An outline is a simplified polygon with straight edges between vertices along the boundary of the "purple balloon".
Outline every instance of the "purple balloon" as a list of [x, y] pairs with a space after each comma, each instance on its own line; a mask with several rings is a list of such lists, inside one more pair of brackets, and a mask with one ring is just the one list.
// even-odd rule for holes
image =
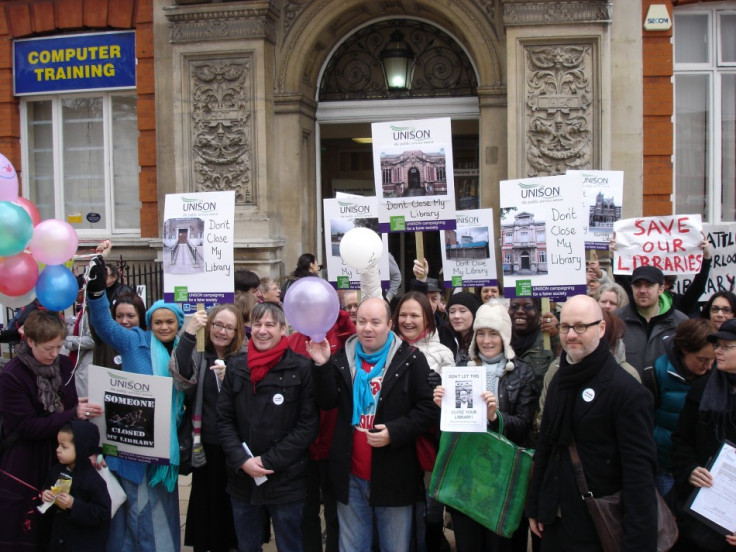
[[322, 342], [325, 338], [326, 334], [336, 323], [340, 308], [339, 299], [335, 290], [327, 281], [317, 277], [305, 277], [297, 280], [289, 286], [283, 301], [284, 310], [288, 323], [299, 332], [309, 337], [313, 342]]
[[39, 276], [36, 285], [36, 293], [40, 303], [50, 311], [62, 311], [73, 305], [78, 293], [78, 284], [76, 278], [69, 269], [62, 265], [47, 265]]

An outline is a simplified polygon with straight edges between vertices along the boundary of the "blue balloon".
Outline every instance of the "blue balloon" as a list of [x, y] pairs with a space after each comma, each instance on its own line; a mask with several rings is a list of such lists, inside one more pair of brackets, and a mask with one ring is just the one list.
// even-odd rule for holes
[[317, 277], [305, 277], [297, 280], [289, 286], [283, 301], [284, 310], [288, 323], [299, 332], [310, 337], [315, 342], [320, 342], [324, 340], [327, 333], [337, 321], [340, 306], [339, 299], [335, 290], [327, 281]]
[[31, 218], [27, 212], [19, 205], [6, 201], [0, 201], [0, 256], [13, 256], [23, 251], [33, 235], [33, 226]]
[[36, 294], [41, 304], [47, 309], [51, 311], [62, 311], [71, 306], [74, 302], [78, 294], [78, 284], [76, 279], [72, 272], [66, 267], [62, 265], [50, 265], [45, 267], [39, 276], [36, 286]]

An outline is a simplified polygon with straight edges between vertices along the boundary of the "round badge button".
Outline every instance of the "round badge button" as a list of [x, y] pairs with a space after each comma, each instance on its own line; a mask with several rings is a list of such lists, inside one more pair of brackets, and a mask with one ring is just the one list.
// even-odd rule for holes
[[586, 388], [582, 393], [582, 397], [584, 401], [589, 402], [590, 402], [594, 399], [595, 395], [595, 391], [591, 388]]
[[117, 365], [121, 365], [122, 363], [122, 359], [120, 355], [116, 355], [113, 359], [113, 362]]
[[278, 406], [279, 405], [280, 405], [284, 402], [284, 398], [282, 394], [278, 393], [274, 395], [273, 399], [273, 403]]

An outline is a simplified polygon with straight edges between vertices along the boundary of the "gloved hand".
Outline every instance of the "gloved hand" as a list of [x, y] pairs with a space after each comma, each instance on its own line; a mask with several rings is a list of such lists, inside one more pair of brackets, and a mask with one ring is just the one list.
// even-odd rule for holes
[[442, 385], [442, 380], [441, 375], [433, 370], [430, 370], [428, 375], [427, 380], [432, 389], [438, 386]]
[[91, 299], [96, 299], [100, 297], [105, 293], [106, 287], [107, 271], [106, 271], [104, 258], [99, 254], [90, 261], [87, 285], [87, 297]]

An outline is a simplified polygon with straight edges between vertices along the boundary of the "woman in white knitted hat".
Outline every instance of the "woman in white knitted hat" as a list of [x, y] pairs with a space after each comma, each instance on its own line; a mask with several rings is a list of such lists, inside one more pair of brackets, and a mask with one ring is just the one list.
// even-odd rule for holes
[[[486, 378], [485, 392], [481, 396], [487, 406], [488, 429], [498, 432], [500, 417], [503, 421], [503, 435], [520, 446], [530, 447], [532, 426], [539, 395], [534, 373], [530, 365], [518, 359], [511, 345], [512, 324], [507, 307], [497, 299], [492, 299], [477, 310], [473, 326], [474, 332], [469, 349], [470, 364], [484, 365]], [[453, 523], [457, 548], [457, 552], [478, 551], [496, 551], [527, 550], [525, 545], [518, 549], [516, 539], [525, 542], [528, 529], [524, 520], [514, 536], [509, 539], [500, 537], [460, 512], [452, 511]], [[434, 392], [435, 401], [440, 407], [444, 389], [440, 385]]]

